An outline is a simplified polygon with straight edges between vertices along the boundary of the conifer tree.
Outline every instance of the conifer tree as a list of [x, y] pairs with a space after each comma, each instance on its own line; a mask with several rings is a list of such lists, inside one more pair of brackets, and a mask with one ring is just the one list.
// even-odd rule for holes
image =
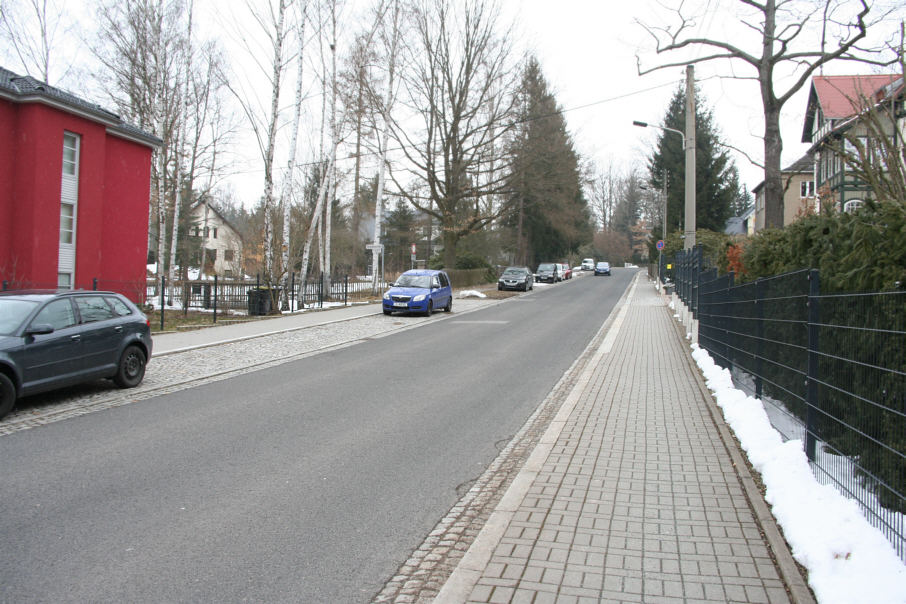
[[[745, 196], [740, 190], [738, 174], [727, 149], [722, 146], [719, 133], [713, 122], [713, 113], [704, 103], [696, 89], [696, 228], [722, 232], [737, 203], [738, 199]], [[660, 131], [656, 149], [648, 161], [650, 183], [658, 190], [663, 190], [665, 177], [667, 181], [668, 206], [667, 215], [668, 231], [681, 230], [685, 204], [685, 156], [682, 139], [674, 133]], [[662, 123], [666, 127], [682, 131], [685, 127], [685, 90], [681, 85], [674, 93]], [[662, 223], [655, 226], [655, 232], [660, 232]]]
[[515, 263], [532, 265], [544, 260], [559, 259], [592, 241], [593, 231], [588, 205], [582, 189], [579, 158], [567, 129], [565, 121], [536, 60], [532, 57], [525, 67], [519, 95], [517, 132], [512, 147], [513, 167], [509, 177], [512, 210], [504, 224], [514, 232]]

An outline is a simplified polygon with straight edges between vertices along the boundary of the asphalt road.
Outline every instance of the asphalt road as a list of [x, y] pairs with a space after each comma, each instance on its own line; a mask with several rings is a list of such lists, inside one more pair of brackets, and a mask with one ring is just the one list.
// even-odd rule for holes
[[616, 269], [612, 278], [587, 276], [460, 317], [439, 315], [423, 326], [242, 376], [0, 437], [0, 602], [187, 602], [208, 601], [368, 602], [462, 494], [456, 490], [481, 474], [588, 344], [636, 272]]

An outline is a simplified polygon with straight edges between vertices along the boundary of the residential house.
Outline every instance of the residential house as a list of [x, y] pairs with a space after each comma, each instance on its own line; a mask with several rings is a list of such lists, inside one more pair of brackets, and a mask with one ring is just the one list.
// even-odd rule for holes
[[815, 157], [815, 179], [817, 191], [821, 194], [826, 193], [838, 210], [850, 210], [872, 196], [865, 183], [854, 177], [844, 162], [841, 150], [852, 147], [843, 138], [844, 134], [853, 138], [866, 137], [868, 133], [864, 126], [857, 118], [861, 112], [892, 96], [898, 100], [898, 123], [894, 124], [888, 117], [883, 125], [885, 132], [901, 150], [904, 136], [902, 77], [895, 75], [850, 75], [846, 76], [817, 76], [812, 79], [801, 142], [812, 143], [811, 151]]
[[724, 233], [730, 235], [751, 235], [755, 233], [754, 226], [755, 207], [750, 205], [750, 208], [740, 216], [735, 216], [728, 219], [724, 229]]
[[[803, 215], [816, 209], [817, 200], [814, 176], [814, 157], [810, 154], [806, 154], [791, 165], [781, 170], [781, 177], [784, 190], [783, 203], [784, 207], [783, 226], [787, 226]], [[765, 229], [765, 201], [764, 180], [753, 189], [755, 197], [753, 224], [753, 231]]]
[[160, 140], [123, 121], [119, 116], [90, 102], [28, 76], [20, 76], [0, 66], [0, 184], [0, 276], [6, 288], [98, 288], [118, 291], [138, 302], [143, 302], [146, 264], [152, 151], [160, 144]]
[[210, 204], [199, 202], [191, 206], [188, 225], [189, 244], [194, 250], [191, 255], [193, 265], [200, 266], [204, 257], [204, 275], [216, 275], [223, 279], [243, 278], [242, 263], [243, 241], [241, 235], [217, 209]]

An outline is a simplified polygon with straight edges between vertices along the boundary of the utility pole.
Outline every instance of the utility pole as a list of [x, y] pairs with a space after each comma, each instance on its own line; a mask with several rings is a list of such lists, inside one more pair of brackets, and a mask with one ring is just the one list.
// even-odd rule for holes
[[695, 84], [694, 65], [686, 65], [686, 194], [686, 219], [683, 231], [685, 238], [683, 242], [683, 250], [691, 250], [695, 245]]
[[696, 228], [696, 186], [695, 177], [696, 173], [695, 112], [694, 81], [694, 65], [689, 64], [686, 69], [686, 95], [685, 118], [685, 208], [684, 235], [684, 250], [690, 250], [695, 246]]

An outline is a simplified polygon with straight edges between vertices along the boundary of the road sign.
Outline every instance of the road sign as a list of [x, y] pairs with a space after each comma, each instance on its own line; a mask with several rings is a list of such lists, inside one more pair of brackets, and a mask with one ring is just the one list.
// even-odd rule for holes
[[659, 250], [663, 250], [665, 246], [665, 244], [664, 240], [658, 240], [656, 244], [656, 248]]
[[411, 254], [414, 256], [416, 253], [417, 252], [416, 245], [414, 242], [412, 245], [411, 243]]
[[383, 244], [366, 244], [366, 249], [371, 250], [376, 250], [380, 251], [383, 250]]

